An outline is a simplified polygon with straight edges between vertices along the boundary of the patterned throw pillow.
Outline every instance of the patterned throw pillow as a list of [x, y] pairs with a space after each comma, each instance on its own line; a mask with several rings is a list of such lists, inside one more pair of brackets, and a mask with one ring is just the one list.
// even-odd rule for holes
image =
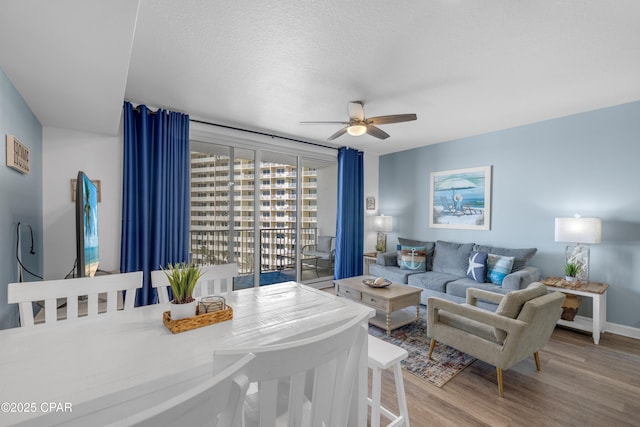
[[507, 274], [511, 273], [515, 257], [510, 257], [497, 255], [489, 253], [488, 255], [487, 264], [488, 270], [487, 275], [488, 281], [497, 285], [501, 286], [504, 278]]
[[426, 271], [426, 263], [427, 259], [425, 247], [421, 247], [401, 246], [400, 263], [400, 268], [403, 270]]
[[487, 264], [488, 254], [486, 253], [471, 251], [469, 258], [469, 266], [467, 272], [467, 277], [476, 281], [480, 283], [484, 283], [486, 279], [487, 273]]

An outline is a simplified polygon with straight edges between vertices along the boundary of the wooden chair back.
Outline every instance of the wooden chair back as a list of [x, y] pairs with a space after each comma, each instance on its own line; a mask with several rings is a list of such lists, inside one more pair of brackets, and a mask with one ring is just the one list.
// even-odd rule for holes
[[143, 406], [139, 407], [137, 413], [107, 425], [113, 427], [128, 426], [145, 427], [168, 426], [206, 426], [229, 427], [240, 425], [242, 407], [249, 384], [247, 371], [255, 355], [248, 353], [231, 366], [201, 383], [179, 394], [172, 393], [169, 398], [147, 409]]
[[87, 317], [94, 317], [98, 315], [99, 309], [99, 294], [106, 294], [106, 313], [115, 312], [118, 308], [118, 295], [120, 291], [127, 291], [123, 304], [125, 310], [134, 309], [136, 290], [142, 287], [143, 272], [133, 272], [131, 273], [113, 274], [91, 277], [31, 282], [12, 283], [8, 284], [8, 303], [15, 303], [19, 304], [20, 322], [22, 327], [34, 327], [34, 319], [33, 302], [44, 301], [45, 314], [44, 321], [51, 324], [58, 322], [57, 307], [58, 309], [57, 299], [66, 299], [66, 320], [70, 322], [76, 321], [81, 317], [78, 313], [78, 302], [81, 297], [86, 296], [87, 306]]
[[[202, 276], [200, 278], [193, 294], [194, 297], [201, 297], [209, 295], [229, 295], [233, 290], [233, 278], [238, 276], [238, 267], [236, 263], [225, 264], [201, 267]], [[157, 288], [158, 298], [160, 303], [168, 303], [169, 299], [168, 288], [171, 287], [164, 271], [160, 270], [151, 271], [151, 279], [152, 287]]]
[[251, 394], [252, 386], [245, 405], [243, 424], [247, 426], [253, 425], [266, 426], [283, 425], [292, 426], [311, 425], [316, 426], [323, 425], [328, 427], [347, 426], [350, 400], [357, 376], [358, 368], [363, 356], [366, 361], [367, 337], [366, 320], [368, 316], [364, 314], [331, 331], [312, 337], [290, 342], [254, 348], [220, 350], [214, 351], [214, 372], [223, 369], [247, 352], [252, 352], [256, 356], [248, 372], [249, 381], [257, 384], [257, 393]]
[[235, 263], [228, 263], [230, 264], [225, 264], [202, 267], [202, 275], [194, 291], [194, 296], [198, 297], [203, 297], [209, 295], [230, 295], [233, 290], [233, 281], [234, 277], [238, 276], [238, 265]]
[[254, 358], [253, 354], [247, 354], [227, 369], [216, 375], [205, 375], [201, 367], [166, 376], [75, 405], [72, 411], [61, 412], [50, 412], [26, 422], [30, 427], [49, 426], [53, 425], [69, 427], [84, 426], [108, 426], [112, 427], [137, 426], [214, 426], [223, 427], [240, 426], [242, 415], [241, 411], [249, 383], [246, 370]]

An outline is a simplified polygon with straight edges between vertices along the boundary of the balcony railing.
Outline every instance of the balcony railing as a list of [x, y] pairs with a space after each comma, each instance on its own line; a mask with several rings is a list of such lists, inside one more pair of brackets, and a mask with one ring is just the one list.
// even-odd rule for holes
[[[197, 265], [214, 265], [234, 262], [238, 264], [240, 275], [249, 275], [254, 273], [254, 229], [240, 229], [234, 231], [233, 239], [230, 239], [229, 230], [191, 230], [190, 235], [190, 250], [193, 262]], [[296, 244], [301, 246], [315, 244], [317, 233], [317, 228], [301, 228], [301, 236], [296, 236], [295, 228], [266, 228], [260, 230], [260, 245], [261, 273], [289, 269], [295, 266]], [[233, 251], [233, 258], [229, 255]]]

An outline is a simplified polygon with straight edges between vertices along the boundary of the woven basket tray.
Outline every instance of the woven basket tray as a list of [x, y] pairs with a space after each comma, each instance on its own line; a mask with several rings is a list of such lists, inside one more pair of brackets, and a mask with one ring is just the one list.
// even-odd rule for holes
[[171, 320], [170, 310], [163, 313], [163, 323], [173, 334], [178, 333], [224, 321], [229, 320], [233, 318], [233, 311], [231, 307], [227, 305], [225, 309], [215, 311], [208, 313], [199, 314], [195, 316], [177, 320]]

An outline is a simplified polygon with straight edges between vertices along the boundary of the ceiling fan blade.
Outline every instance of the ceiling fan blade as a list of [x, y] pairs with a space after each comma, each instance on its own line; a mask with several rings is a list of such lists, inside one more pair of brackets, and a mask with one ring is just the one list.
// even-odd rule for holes
[[328, 140], [333, 140], [341, 136], [347, 132], [347, 130], [348, 126], [345, 126], [345, 127], [341, 129], [329, 137]]
[[362, 121], [364, 120], [364, 116], [363, 103], [360, 101], [352, 101], [354, 102], [349, 102], [348, 107], [348, 112], [350, 119], [358, 121]]
[[368, 123], [367, 128], [367, 134], [368, 134], [377, 138], [381, 139], [385, 139], [391, 136], [379, 128]]
[[399, 114], [397, 115], [389, 115], [373, 117], [367, 119], [366, 122], [369, 124], [373, 124], [378, 125], [396, 123], [417, 120], [417, 114]]
[[346, 125], [350, 123], [349, 122], [339, 121], [303, 121], [305, 122], [300, 122], [300, 124], [342, 124]]

